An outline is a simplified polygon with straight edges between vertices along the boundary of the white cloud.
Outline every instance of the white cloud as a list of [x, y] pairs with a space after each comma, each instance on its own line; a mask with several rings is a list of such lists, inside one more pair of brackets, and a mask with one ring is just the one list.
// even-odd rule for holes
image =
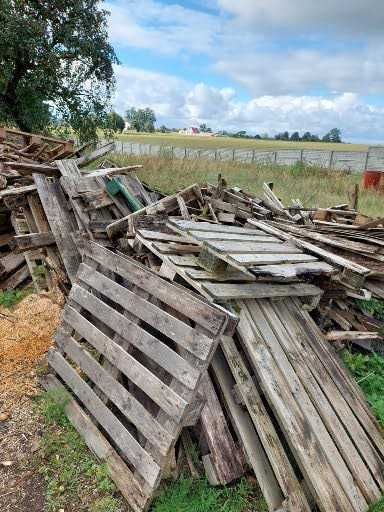
[[384, 90], [384, 46], [378, 46], [374, 49], [358, 50], [351, 52], [336, 52], [332, 53], [303, 49], [287, 52], [276, 52], [262, 51], [254, 53], [250, 52], [243, 52], [236, 58], [232, 51], [224, 52], [214, 65], [217, 71], [227, 76], [244, 87], [253, 94], [282, 94], [293, 93], [298, 94], [312, 90], [324, 90], [341, 92], [350, 91], [365, 95], [374, 94], [382, 94]]
[[384, 19], [383, 0], [323, 0], [319, 1], [305, 0], [218, 0], [218, 4], [223, 10], [232, 14], [239, 22], [249, 25], [260, 31], [273, 29], [285, 31], [299, 30], [298, 37], [305, 33], [315, 34], [321, 32], [337, 31], [338, 35], [350, 35], [354, 37], [364, 34], [370, 37], [376, 34], [381, 36]]
[[268, 132], [272, 134], [285, 130], [302, 132], [308, 130], [315, 133], [322, 134], [334, 127], [340, 127], [346, 140], [357, 140], [366, 141], [384, 138], [384, 127], [382, 122], [384, 109], [364, 104], [356, 93], [345, 93], [324, 97], [320, 96], [270, 95], [259, 95], [248, 101], [241, 101], [236, 98], [234, 89], [219, 89], [202, 83], [192, 84], [173, 76], [120, 66], [116, 68], [117, 78], [117, 92], [115, 102], [115, 108], [122, 113], [130, 105], [144, 107], [149, 106], [155, 110], [158, 118], [158, 125], [163, 123], [173, 127], [189, 126], [205, 122], [215, 130], [222, 129], [237, 130], [244, 129], [251, 133], [259, 133]]
[[120, 0], [113, 3], [107, 3], [106, 7], [110, 11], [109, 26], [109, 32], [112, 43], [119, 47], [132, 47], [152, 50], [156, 53], [174, 55], [184, 51], [191, 53], [208, 53], [210, 48], [214, 45], [217, 34], [217, 20], [215, 16], [197, 10], [189, 9], [177, 4], [163, 4], [154, 0]]

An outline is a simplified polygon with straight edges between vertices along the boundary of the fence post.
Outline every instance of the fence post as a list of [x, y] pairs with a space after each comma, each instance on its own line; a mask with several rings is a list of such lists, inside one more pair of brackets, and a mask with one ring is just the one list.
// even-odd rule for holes
[[214, 158], [216, 161], [217, 159], [217, 149], [215, 149]]
[[369, 154], [369, 149], [366, 153], [366, 156], [363, 170], [366, 170], [368, 166]]
[[131, 142], [130, 147], [130, 155], [134, 154], [133, 153], [133, 145]]
[[302, 149], [300, 152], [300, 162], [303, 163], [303, 154], [304, 150]]
[[252, 153], [252, 157], [251, 162], [254, 163], [255, 157], [255, 151], [253, 148]]
[[274, 154], [274, 163], [278, 162], [277, 161], [277, 151], [275, 151]]
[[171, 157], [173, 160], [174, 156], [174, 148], [175, 147], [171, 146]]
[[187, 149], [185, 146], [184, 151], [184, 158], [187, 159]]
[[329, 168], [330, 169], [332, 169], [333, 163], [333, 159], [334, 153], [333, 149], [330, 153]]
[[232, 154], [233, 157], [232, 160], [235, 161], [235, 151], [237, 150], [233, 149]]

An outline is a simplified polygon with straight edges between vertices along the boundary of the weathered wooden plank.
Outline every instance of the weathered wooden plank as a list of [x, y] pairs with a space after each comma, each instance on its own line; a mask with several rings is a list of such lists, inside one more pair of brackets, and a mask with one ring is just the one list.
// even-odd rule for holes
[[[144, 489], [145, 485], [137, 481], [128, 467], [112, 446], [101, 433], [89, 417], [74, 399], [70, 399], [65, 406], [65, 412], [69, 420], [84, 440], [88, 447], [106, 466], [108, 473], [124, 497], [128, 502], [135, 512], [144, 512], [149, 504], [150, 496], [150, 489]], [[64, 391], [65, 389], [58, 379], [51, 374], [42, 378], [42, 384], [45, 389], [57, 389]]]
[[193, 390], [199, 377], [199, 372], [189, 364], [173, 350], [139, 326], [135, 324], [93, 295], [75, 284], [72, 288], [71, 293], [71, 298], [82, 307], [93, 314], [100, 320], [137, 348], [185, 385], [189, 389]]
[[115, 254], [101, 246], [93, 242], [84, 245], [84, 253], [105, 267], [110, 269], [149, 293], [163, 302], [209, 330], [215, 336], [220, 334], [225, 330], [228, 320], [228, 315], [189, 292], [185, 288], [165, 281], [146, 268], [140, 265], [132, 259]]
[[176, 228], [182, 231], [187, 232], [191, 230], [195, 231], [216, 232], [249, 235], [255, 235], [255, 231], [252, 229], [235, 226], [230, 226], [207, 223], [208, 222], [199, 222], [189, 221], [174, 219], [170, 218], [168, 222], [171, 227]]
[[[338, 480], [328, 458], [335, 455], [335, 450], [326, 451], [319, 438], [320, 434], [324, 435], [324, 429], [319, 421], [315, 429], [308, 421], [296, 400], [296, 392], [290, 392], [289, 383], [281, 372], [277, 362], [271, 355], [259, 330], [246, 308], [245, 303], [241, 303], [242, 308], [238, 330], [241, 339], [250, 357], [257, 375], [260, 380], [267, 397], [277, 416], [281, 427], [301, 469], [316, 498], [318, 505], [322, 511], [337, 510], [348, 512], [352, 510], [363, 511], [366, 507], [366, 503], [356, 507], [348, 498], [343, 487]], [[311, 435], [307, 434], [311, 427]]]
[[223, 241], [215, 241], [205, 242], [205, 245], [212, 250], [219, 253], [233, 254], [240, 253], [251, 253], [262, 254], [266, 253], [277, 254], [293, 254], [297, 253], [297, 249], [294, 245], [287, 243], [283, 243], [279, 240], [276, 239], [275, 243], [267, 242], [269, 243], [247, 242]]
[[326, 274], [328, 275], [338, 273], [337, 269], [324, 262], [318, 261], [312, 262], [296, 263], [294, 264], [290, 263], [271, 265], [264, 265], [255, 268], [251, 268], [250, 271], [258, 277], [264, 276], [279, 277], [288, 279], [298, 277], [312, 276]]
[[169, 255], [168, 259], [174, 264], [178, 266], [193, 267], [199, 267], [198, 259], [196, 256], [188, 255]]
[[277, 239], [276, 237], [268, 236], [260, 232], [262, 234], [251, 235], [247, 234], [235, 233], [216, 232], [202, 231], [191, 230], [187, 233], [195, 239], [201, 241], [211, 240], [216, 241], [222, 241], [226, 240], [231, 241], [243, 241], [241, 242], [253, 241], [259, 243], [270, 243], [275, 242], [281, 243], [281, 240]]
[[297, 296], [301, 297], [308, 296], [316, 296], [322, 294], [322, 290], [314, 285], [303, 283], [277, 284], [267, 283], [239, 283], [235, 284], [229, 283], [215, 283], [202, 281], [201, 284], [202, 288], [208, 292], [212, 298], [222, 301], [235, 299], [267, 298]]
[[144, 449], [139, 444], [116, 417], [104, 404], [101, 400], [68, 363], [58, 351], [51, 349], [48, 356], [49, 363], [55, 370], [94, 417], [111, 437], [122, 452], [134, 466], [135, 468], [151, 487], [157, 486], [160, 476], [160, 467]]
[[122, 286], [109, 279], [102, 274], [84, 264], [81, 264], [78, 275], [79, 279], [107, 297], [113, 297], [113, 301], [124, 307], [129, 312], [145, 322], [151, 325], [181, 346], [200, 359], [205, 360], [209, 358], [214, 345], [212, 340], [197, 331], [185, 323], [174, 317], [154, 304], [144, 299]]
[[0, 191], [0, 199], [6, 198], [8, 197], [20, 195], [25, 194], [32, 192], [36, 190], [36, 186], [34, 185], [25, 185], [27, 186], [15, 187], [8, 187], [7, 189]]
[[51, 231], [47, 232], [25, 234], [21, 235], [17, 235], [14, 237], [14, 241], [18, 250], [23, 251], [31, 250], [40, 248], [55, 244], [55, 239]]
[[216, 273], [207, 271], [203, 269], [195, 268], [185, 268], [184, 270], [186, 274], [192, 279], [199, 280], [205, 280], [222, 282], [229, 281], [237, 281], [241, 282], [254, 281], [254, 278], [249, 276], [243, 272], [235, 270], [229, 269], [221, 273]]
[[161, 232], [144, 229], [140, 229], [136, 232], [143, 237], [149, 240], [155, 240], [173, 242], [190, 244], [190, 240], [186, 239], [179, 235], [172, 234]]
[[131, 423], [148, 439], [156, 446], [162, 456], [166, 456], [174, 438], [163, 428], [137, 399], [99, 364], [89, 352], [82, 348], [76, 340], [70, 336], [59, 330], [56, 334], [55, 339], [58, 348], [63, 352], [77, 365], [118, 408]]
[[62, 258], [65, 268], [70, 279], [73, 283], [78, 267], [81, 261], [81, 258], [75, 243], [72, 238], [72, 233], [76, 231], [76, 226], [68, 210], [66, 201], [62, 190], [58, 181], [49, 182], [46, 177], [35, 173], [33, 176], [40, 198], [42, 205]]
[[12, 251], [11, 253], [1, 258], [0, 259], [0, 276], [4, 276], [13, 272], [25, 262], [25, 257], [21, 254], [16, 254]]
[[[233, 395], [232, 389], [234, 381], [227, 366], [223, 357], [222, 352], [217, 351], [212, 362], [212, 367], [216, 378], [222, 392], [233, 423], [243, 444], [249, 463], [254, 471], [256, 478], [268, 506], [268, 510], [276, 510], [281, 506], [284, 499], [283, 494], [276, 479], [262, 446], [253, 426], [251, 419], [245, 410], [235, 402]], [[304, 509], [295, 509], [298, 510], [306, 510]]]
[[22, 284], [30, 275], [29, 270], [27, 265], [23, 265], [20, 269], [13, 273], [6, 279], [0, 282], [0, 289], [5, 290], [12, 290], [16, 288]]
[[315, 262], [319, 260], [312, 255], [300, 253], [294, 254], [232, 254], [228, 255], [228, 259], [233, 261], [233, 262], [247, 267], [251, 267], [259, 265], [268, 265], [294, 263]]
[[63, 315], [63, 320], [67, 322], [103, 356], [137, 386], [141, 389], [170, 416], [180, 420], [186, 406], [186, 401], [181, 397], [176, 394], [154, 374], [139, 362], [127, 351], [115, 341], [102, 332], [95, 326], [74, 309], [67, 305], [64, 310]]
[[[221, 344], [222, 351], [236, 382], [237, 386], [257, 433], [283, 493], [287, 500], [287, 509], [294, 511], [309, 511], [309, 506], [302, 487], [298, 480], [294, 470], [288, 457], [285, 452], [280, 438], [245, 363], [240, 354], [233, 339], [229, 337], [223, 337]], [[263, 456], [262, 452], [259, 457], [256, 453], [253, 463], [262, 469], [259, 465]], [[246, 430], [245, 434], [250, 431], [247, 419], [242, 419], [240, 414], [240, 420]], [[215, 364], [216, 354], [212, 364], [217, 375], [217, 370]], [[253, 440], [252, 444], [249, 448], [253, 450]], [[231, 401], [231, 396], [226, 399]], [[221, 378], [224, 380], [225, 376]]]

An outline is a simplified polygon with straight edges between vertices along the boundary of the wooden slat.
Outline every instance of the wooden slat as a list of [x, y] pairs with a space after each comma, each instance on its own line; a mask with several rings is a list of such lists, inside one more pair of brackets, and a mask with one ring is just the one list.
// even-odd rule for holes
[[184, 288], [167, 282], [163, 280], [146, 268], [140, 265], [133, 260], [115, 254], [101, 246], [92, 242], [84, 246], [84, 253], [105, 267], [109, 268], [129, 281], [135, 284], [163, 302], [209, 330], [209, 332], [215, 336], [221, 333], [225, 330], [228, 319], [228, 315], [198, 298], [194, 296]]
[[314, 285], [303, 283], [278, 284], [266, 283], [239, 283], [235, 284], [229, 283], [213, 283], [202, 281], [201, 285], [210, 295], [211, 297], [221, 301], [236, 299], [264, 298], [298, 296], [314, 296], [322, 294], [322, 290]]
[[90, 353], [83, 349], [75, 339], [67, 335], [63, 331], [59, 331], [56, 335], [55, 340], [59, 349], [61, 349], [97, 386], [118, 408], [131, 423], [148, 439], [154, 444], [162, 455], [166, 456], [170, 448], [173, 438], [153, 417], [141, 403], [128, 391], [97, 362]]
[[261, 234], [249, 235], [251, 234], [234, 233], [199, 231], [192, 230], [187, 233], [197, 240], [203, 241], [208, 240], [215, 240], [219, 241], [223, 240], [234, 241], [244, 241], [242, 242], [253, 241], [259, 243], [263, 242], [267, 242], [271, 243], [275, 241], [281, 244], [281, 241], [275, 237], [265, 235], [262, 231]]
[[195, 388], [199, 376], [199, 372], [190, 365], [173, 350], [143, 329], [129, 320], [99, 299], [77, 285], [73, 285], [71, 292], [71, 298], [85, 309], [91, 313], [108, 326], [158, 364], [181, 382], [191, 390]]
[[58, 351], [51, 349], [48, 356], [49, 363], [72, 390], [99, 423], [112, 438], [122, 452], [131, 462], [139, 473], [152, 488], [158, 483], [160, 476], [160, 468], [157, 464], [125, 428], [112, 412], [107, 408], [101, 400], [68, 363]]
[[297, 249], [294, 245], [287, 243], [282, 243], [279, 239], [274, 243], [243, 242], [227, 241], [219, 241], [205, 242], [205, 246], [219, 253], [226, 253], [231, 255], [238, 253], [251, 253], [262, 254], [266, 253], [277, 254], [293, 254], [297, 253]]
[[137, 386], [141, 389], [170, 416], [180, 420], [186, 406], [185, 400], [176, 394], [154, 374], [133, 357], [117, 343], [100, 331], [100, 330], [73, 308], [67, 305], [64, 310], [63, 315], [63, 320], [67, 322], [103, 356]]
[[85, 283], [100, 292], [106, 297], [113, 297], [114, 302], [119, 304], [132, 314], [154, 327], [200, 359], [204, 360], [208, 359], [212, 350], [213, 346], [212, 340], [201, 334], [185, 323], [172, 316], [155, 305], [141, 298], [137, 295], [86, 265], [82, 264], [79, 269], [78, 278]]
[[337, 269], [324, 262], [318, 261], [313, 262], [295, 263], [296, 264], [289, 263], [277, 265], [264, 265], [251, 269], [251, 272], [258, 276], [268, 276], [285, 278], [287, 279], [296, 277], [309, 275], [311, 276], [325, 274], [333, 274], [337, 273]]
[[[143, 489], [144, 485], [136, 480], [128, 467], [117, 452], [101, 433], [88, 416], [74, 399], [69, 399], [65, 406], [65, 412], [69, 420], [82, 437], [89, 448], [106, 466], [108, 473], [124, 497], [135, 512], [143, 512], [149, 504], [150, 494], [150, 489]], [[45, 389], [56, 389], [64, 391], [64, 387], [57, 378], [50, 374], [42, 378], [42, 384]]]
[[255, 235], [255, 231], [252, 229], [234, 226], [230, 226], [213, 224], [205, 222], [199, 222], [180, 220], [169, 218], [169, 225], [182, 231], [189, 232], [190, 230], [199, 231], [215, 232], [230, 233], [234, 233], [248, 235]]
[[44, 232], [40, 233], [32, 233], [28, 234], [18, 235], [14, 237], [14, 241], [19, 251], [31, 250], [44, 247], [55, 244], [55, 238], [51, 232]]
[[301, 253], [291, 254], [274, 254], [234, 254], [228, 255], [228, 259], [233, 261], [233, 262], [247, 267], [251, 267], [259, 265], [268, 265], [284, 263], [292, 263], [313, 262], [318, 261], [317, 258], [311, 255]]
[[273, 357], [266, 345], [264, 339], [250, 314], [242, 302], [242, 308], [238, 332], [250, 357], [259, 378], [287, 439], [305, 477], [316, 497], [319, 507], [325, 512], [336, 510], [347, 512], [354, 510], [363, 512], [366, 508], [366, 503], [354, 507], [348, 498], [342, 485], [338, 482], [329, 458], [339, 459], [331, 445], [324, 448], [318, 436], [328, 437], [318, 421], [315, 427], [308, 422], [307, 417], [302, 414], [301, 407], [297, 402], [296, 392], [290, 390], [289, 382], [281, 372], [278, 363]]
[[43, 176], [35, 173], [33, 176], [40, 198], [42, 205], [62, 258], [65, 268], [70, 279], [73, 283], [81, 260], [77, 247], [72, 238], [72, 233], [76, 231], [76, 227], [74, 222], [70, 215], [64, 195], [58, 181], [50, 182]]

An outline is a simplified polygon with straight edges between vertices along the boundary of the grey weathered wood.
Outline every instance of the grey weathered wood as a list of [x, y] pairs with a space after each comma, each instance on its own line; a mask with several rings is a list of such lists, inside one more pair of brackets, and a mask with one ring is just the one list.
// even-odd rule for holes
[[[72, 424], [83, 438], [89, 448], [106, 466], [108, 473], [124, 497], [128, 502], [135, 512], [143, 512], [149, 504], [150, 497], [151, 493], [149, 488], [146, 489], [144, 485], [136, 480], [128, 467], [117, 452], [101, 433], [88, 416], [74, 399], [69, 399], [65, 407], [65, 413]], [[58, 379], [51, 374], [42, 378], [42, 384], [45, 389], [57, 389], [64, 391], [65, 389]]]
[[167, 304], [209, 330], [215, 336], [224, 332], [228, 321], [228, 315], [209, 304], [205, 302], [200, 298], [193, 295], [184, 288], [171, 283], [166, 282], [147, 269], [131, 259], [114, 254], [98, 244], [92, 242], [84, 246], [84, 253], [88, 256], [107, 268], [113, 268], [113, 271], [135, 284], [142, 289], [148, 292], [165, 304]]
[[13, 252], [1, 258], [0, 259], [0, 276], [4, 276], [13, 272], [25, 262], [25, 257], [21, 254], [15, 254]]
[[97, 386], [118, 408], [133, 425], [148, 439], [154, 444], [162, 455], [166, 456], [170, 448], [173, 438], [153, 417], [142, 404], [101, 366], [93, 357], [90, 353], [83, 349], [75, 339], [67, 335], [63, 331], [59, 331], [55, 337], [58, 348], [65, 352], [68, 357], [81, 368], [81, 369]]
[[158, 483], [160, 476], [160, 467], [148, 454], [133, 437], [116, 417], [104, 404], [101, 400], [68, 363], [58, 351], [50, 350], [48, 357], [49, 363], [72, 390], [94, 417], [111, 437], [122, 452], [134, 465], [136, 469], [152, 488]]
[[70, 279], [73, 283], [78, 267], [81, 261], [81, 258], [75, 243], [72, 238], [72, 233], [77, 230], [74, 222], [70, 215], [64, 195], [58, 181], [49, 182], [46, 177], [35, 173], [33, 176], [40, 198], [44, 211], [46, 215], [52, 232], [64, 263], [65, 268]]
[[12, 290], [16, 288], [22, 284], [30, 275], [27, 265], [23, 265], [23, 266], [11, 275], [6, 279], [0, 282], [0, 289], [5, 290]]
[[[301, 411], [301, 406], [296, 401], [296, 395], [289, 390], [289, 381], [284, 378], [279, 369], [278, 363], [271, 355], [252, 317], [242, 302], [242, 309], [238, 331], [242, 341], [247, 350], [265, 392], [278, 418], [281, 427], [294, 453], [302, 471], [316, 498], [319, 507], [325, 512], [331, 510], [337, 510], [348, 512], [352, 510], [364, 511], [364, 504], [352, 505], [343, 487], [339, 482], [329, 461], [329, 457], [335, 455], [333, 450], [326, 452], [323, 446], [319, 441], [319, 436], [324, 430], [320, 433], [318, 428], [321, 423], [317, 424], [316, 428], [311, 427], [312, 436], [306, 434], [310, 425]], [[260, 342], [255, 344], [255, 334]]]
[[290, 263], [314, 262], [318, 261], [316, 257], [308, 254], [297, 253], [295, 254], [234, 254], [228, 255], [229, 260], [232, 260], [233, 262], [246, 267], [254, 267], [260, 265], [274, 265]]
[[185, 400], [176, 394], [154, 374], [138, 361], [127, 351], [122, 346], [102, 332], [95, 326], [74, 309], [67, 305], [64, 310], [63, 319], [79, 334], [85, 339], [101, 354], [113, 365], [137, 386], [141, 389], [169, 415], [177, 419], [181, 418], [186, 406]]
[[283, 297], [297, 296], [301, 297], [308, 296], [320, 296], [323, 292], [317, 286], [305, 283], [276, 284], [268, 283], [238, 283], [234, 284], [228, 283], [214, 283], [202, 282], [201, 285], [214, 299], [222, 301], [234, 299], [241, 299]]
[[51, 232], [45, 232], [41, 233], [34, 233], [19, 235], [14, 236], [14, 241], [18, 251], [24, 251], [40, 248], [55, 244], [55, 238]]
[[315, 261], [313, 262], [294, 263], [296, 264], [289, 263], [277, 265], [265, 265], [251, 269], [251, 272], [258, 276], [269, 276], [285, 278], [291, 278], [303, 276], [310, 276], [326, 274], [328, 275], [337, 273], [337, 269], [324, 262]]
[[294, 245], [281, 243], [281, 241], [276, 239], [276, 243], [266, 242], [267, 243], [259, 242], [247, 242], [225, 241], [215, 241], [205, 242], [206, 246], [218, 253], [236, 254], [237, 253], [251, 253], [262, 254], [266, 253], [277, 254], [293, 254], [297, 253], [297, 249]]
[[185, 385], [188, 389], [194, 389], [198, 376], [198, 372], [193, 368], [182, 358], [175, 352], [166, 345], [140, 327], [132, 322], [96, 297], [78, 286], [74, 285], [71, 292], [71, 298], [82, 307], [97, 317], [104, 323], [158, 364]]
[[[258, 435], [281, 489], [289, 504], [289, 510], [309, 510], [309, 506], [302, 487], [297, 478], [291, 463], [285, 452], [280, 438], [245, 363], [236, 347], [234, 340], [228, 337], [223, 337], [221, 344], [222, 351], [234, 377], [239, 391]], [[239, 428], [245, 429], [246, 438], [252, 440], [248, 418], [242, 418], [243, 414], [238, 413]], [[254, 464], [262, 470], [262, 465], [266, 465], [262, 452], [259, 457], [255, 454]], [[233, 397], [228, 397], [227, 400], [234, 401]], [[228, 379], [224, 375], [221, 380]], [[272, 489], [275, 484], [272, 480]], [[234, 410], [239, 409], [233, 405]], [[214, 365], [215, 373], [217, 369]]]
[[234, 241], [240, 241], [244, 242], [253, 241], [259, 243], [264, 242], [268, 242], [270, 243], [275, 241], [282, 242], [275, 237], [267, 236], [262, 232], [260, 232], [261, 234], [250, 235], [248, 234], [230, 233], [213, 231], [215, 232], [204, 231], [200, 231], [192, 230], [187, 233], [195, 239], [201, 241], [210, 240], [225, 241], [223, 240]]
[[251, 229], [242, 227], [221, 225], [217, 225], [205, 222], [199, 222], [189, 221], [174, 219], [170, 218], [168, 222], [171, 227], [179, 229], [184, 232], [188, 232], [191, 230], [195, 231], [216, 232], [231, 233], [235, 234], [254, 235], [255, 231]]
[[200, 359], [204, 360], [209, 357], [213, 347], [212, 339], [211, 340], [185, 323], [172, 316], [155, 305], [141, 298], [136, 294], [114, 282], [103, 275], [84, 264], [82, 264], [79, 269], [78, 278], [82, 281], [107, 297], [113, 297], [115, 302], [119, 304], [132, 314], [149, 324], [154, 326], [161, 332]]

